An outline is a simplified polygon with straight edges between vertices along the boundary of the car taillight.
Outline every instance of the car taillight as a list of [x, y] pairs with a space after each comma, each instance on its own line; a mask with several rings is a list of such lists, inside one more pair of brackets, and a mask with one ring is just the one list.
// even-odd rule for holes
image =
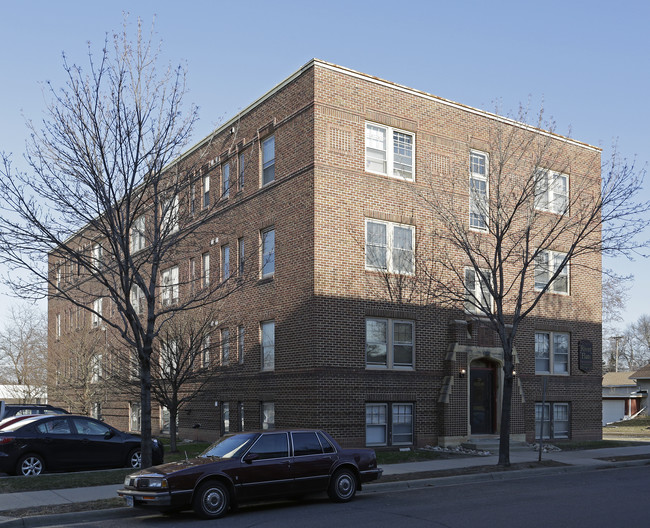
[[0, 445], [10, 444], [11, 443], [15, 441], [15, 437], [0, 437]]

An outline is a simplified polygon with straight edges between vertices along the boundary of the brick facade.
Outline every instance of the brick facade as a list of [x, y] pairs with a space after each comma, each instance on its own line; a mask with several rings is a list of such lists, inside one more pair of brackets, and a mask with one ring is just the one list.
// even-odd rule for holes
[[[472, 368], [487, 371], [494, 381], [491, 433], [498, 433], [501, 351], [497, 336], [462, 312], [422, 302], [391, 302], [378, 273], [366, 270], [364, 245], [367, 218], [393, 225], [414, 225], [416, 237], [435, 227], [432, 215], [416, 197], [418, 189], [433, 187], [444, 196], [467, 182], [468, 159], [471, 148], [486, 149], [490, 127], [519, 125], [477, 110], [314, 59], [186, 154], [193, 157], [202, 148], [219, 161], [210, 172], [211, 189], [221, 189], [219, 165], [231, 161], [231, 191], [214, 216], [214, 232], [207, 235], [199, 251], [178, 255], [179, 274], [187, 274], [189, 258], [210, 251], [211, 276], [220, 276], [220, 247], [230, 245], [230, 270], [237, 269], [237, 240], [244, 238], [249, 270], [260, 275], [262, 230], [275, 229], [275, 269], [272, 277], [249, 282], [226, 301], [218, 327], [230, 329], [230, 361], [220, 366], [214, 383], [179, 417], [180, 437], [212, 439], [222, 433], [221, 410], [228, 403], [231, 432], [241, 429], [240, 408], [244, 408], [244, 429], [261, 428], [263, 403], [274, 403], [276, 427], [317, 427], [326, 429], [344, 444], [366, 445], [366, 404], [387, 405], [386, 444], [392, 445], [391, 413], [411, 409], [413, 445], [457, 443], [470, 435], [469, 388]], [[547, 376], [546, 402], [568, 403], [570, 435], [573, 439], [600, 439], [601, 407], [600, 394], [601, 366], [598, 360], [587, 373], [578, 369], [578, 341], [590, 340], [594, 358], [600, 358], [601, 315], [600, 264], [600, 258], [592, 255], [579, 272], [571, 270], [571, 295], [548, 294], [518, 333], [516, 374], [512, 411], [512, 436], [532, 440], [535, 428], [535, 403], [542, 401], [542, 376], [535, 374], [535, 332], [540, 330], [570, 334], [569, 375]], [[375, 123], [415, 134], [414, 182], [365, 171], [365, 122]], [[415, 331], [413, 368], [371, 368], [366, 365], [366, 318], [412, 322]], [[576, 174], [600, 160], [597, 149], [558, 136], [551, 138], [573, 153]], [[275, 322], [274, 369], [263, 370], [260, 323]], [[262, 141], [275, 136], [275, 181], [262, 186]], [[124, 404], [107, 399], [103, 403], [105, 420], [127, 429]], [[56, 336], [56, 316], [67, 308], [53, 299], [49, 305], [50, 347], [61, 346]], [[243, 190], [234, 182], [241, 153], [245, 163]], [[245, 328], [243, 361], [238, 355], [238, 326]], [[441, 251], [423, 236], [423, 250]], [[217, 335], [211, 340], [215, 357], [219, 352]]]

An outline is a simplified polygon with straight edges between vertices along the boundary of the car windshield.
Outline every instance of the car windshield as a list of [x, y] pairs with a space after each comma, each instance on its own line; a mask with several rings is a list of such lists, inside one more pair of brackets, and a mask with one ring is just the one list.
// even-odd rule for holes
[[222, 438], [213, 444], [205, 451], [199, 457], [210, 457], [231, 458], [235, 458], [241, 455], [257, 436], [257, 434], [251, 433], [247, 433], [243, 434], [239, 434]]

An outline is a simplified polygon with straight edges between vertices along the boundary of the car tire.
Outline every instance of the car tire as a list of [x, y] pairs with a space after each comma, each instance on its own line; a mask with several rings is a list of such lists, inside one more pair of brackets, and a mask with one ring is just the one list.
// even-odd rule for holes
[[27, 454], [19, 459], [16, 470], [16, 475], [29, 476], [37, 476], [44, 472], [45, 468], [44, 460], [40, 455], [34, 454]]
[[330, 481], [328, 492], [330, 499], [336, 502], [347, 502], [353, 499], [356, 493], [357, 487], [357, 480], [353, 471], [348, 469], [340, 469], [334, 473]]
[[140, 469], [142, 460], [141, 451], [140, 449], [133, 449], [129, 454], [127, 460], [126, 466], [135, 469]]
[[216, 481], [209, 481], [200, 485], [195, 491], [192, 504], [194, 512], [200, 517], [206, 519], [214, 519], [222, 517], [227, 513], [230, 503], [230, 494], [227, 488], [223, 483]]

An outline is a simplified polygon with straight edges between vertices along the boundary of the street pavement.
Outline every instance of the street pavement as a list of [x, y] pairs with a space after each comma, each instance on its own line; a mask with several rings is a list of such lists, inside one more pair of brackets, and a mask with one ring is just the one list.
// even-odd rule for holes
[[[364, 492], [382, 491], [411, 487], [441, 485], [462, 479], [464, 480], [522, 478], [527, 476], [572, 471], [587, 471], [600, 468], [625, 465], [641, 465], [650, 463], [650, 443], [638, 446], [572, 451], [550, 451], [542, 454], [542, 460], [551, 460], [565, 464], [565, 466], [527, 469], [502, 472], [462, 475], [460, 470], [472, 467], [497, 465], [498, 455], [463, 457], [395, 464], [383, 465], [384, 476], [409, 475], [408, 479], [395, 482], [377, 482], [364, 485]], [[50, 515], [21, 518], [2, 516], [3, 511], [32, 507], [86, 502], [117, 497], [117, 489], [122, 488], [120, 484], [56, 490], [47, 490], [4, 494], [0, 494], [0, 528], [48, 526], [50, 524], [61, 524], [62, 515]], [[511, 448], [510, 459], [512, 464], [538, 461], [539, 453], [529, 447]], [[66, 514], [72, 523], [75, 516], [83, 516], [86, 520], [89, 515], [104, 518], [111, 515], [118, 516], [130, 511], [124, 508], [104, 510]], [[433, 471], [451, 471], [459, 469], [459, 476], [419, 479], [412, 473], [425, 473]], [[628, 460], [633, 456], [649, 458], [637, 460]]]

